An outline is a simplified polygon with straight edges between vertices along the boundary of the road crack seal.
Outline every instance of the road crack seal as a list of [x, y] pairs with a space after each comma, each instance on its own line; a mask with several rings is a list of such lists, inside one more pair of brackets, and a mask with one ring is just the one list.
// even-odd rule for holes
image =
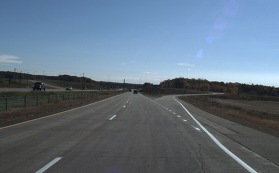
[[[206, 173], [203, 161], [202, 160], [202, 159], [197, 159], [197, 160], [201, 166], [203, 173]], [[201, 152], [202, 148], [201, 144], [197, 144], [199, 145], [199, 151], [198, 149], [199, 157], [202, 158], [202, 156]]]

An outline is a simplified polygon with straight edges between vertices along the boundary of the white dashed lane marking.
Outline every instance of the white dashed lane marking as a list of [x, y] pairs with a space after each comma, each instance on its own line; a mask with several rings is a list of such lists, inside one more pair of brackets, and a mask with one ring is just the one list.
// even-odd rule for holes
[[43, 173], [44, 172], [56, 163], [60, 160], [62, 159], [62, 157], [58, 157], [56, 158], [40, 169], [41, 170], [36, 171], [36, 173]]
[[191, 126], [198, 131], [202, 131], [200, 129], [192, 125]]
[[113, 116], [108, 120], [112, 120], [118, 115], [113, 115], [115, 116]]

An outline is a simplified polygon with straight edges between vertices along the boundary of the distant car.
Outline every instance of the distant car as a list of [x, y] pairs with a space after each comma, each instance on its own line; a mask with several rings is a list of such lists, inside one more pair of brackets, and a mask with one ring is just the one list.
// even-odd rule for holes
[[42, 82], [37, 82], [33, 83], [33, 90], [41, 90], [39, 91], [44, 90], [45, 92], [46, 88], [46, 85]]
[[138, 90], [133, 90], [133, 94], [138, 94]]
[[66, 86], [66, 90], [73, 90], [73, 87], [72, 86], [68, 86], [67, 88]]

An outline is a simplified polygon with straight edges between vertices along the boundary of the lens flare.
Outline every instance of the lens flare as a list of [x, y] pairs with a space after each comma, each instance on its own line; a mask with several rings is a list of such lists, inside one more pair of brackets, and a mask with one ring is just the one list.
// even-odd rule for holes
[[201, 49], [197, 52], [196, 57], [196, 59], [199, 60], [201, 60], [203, 56], [203, 49]]
[[[223, 7], [218, 14], [219, 14], [215, 19], [213, 24], [209, 32], [205, 38], [205, 42], [207, 45], [211, 45], [223, 36], [225, 31], [232, 22], [233, 19], [237, 14], [239, 7], [238, 0], [228, 0], [224, 2], [224, 6]], [[203, 49], [200, 49], [196, 54], [196, 60], [201, 60], [203, 57]]]

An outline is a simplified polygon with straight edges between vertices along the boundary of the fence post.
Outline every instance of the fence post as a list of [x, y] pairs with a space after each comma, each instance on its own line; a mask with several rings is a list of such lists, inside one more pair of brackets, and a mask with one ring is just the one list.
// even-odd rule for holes
[[6, 111], [8, 111], [8, 98], [5, 98], [6, 104]]
[[52, 95], [48, 95], [48, 104], [50, 104], [50, 96]]
[[40, 105], [39, 104], [39, 99], [37, 95], [36, 100], [36, 106]]
[[24, 99], [24, 108], [28, 107], [27, 106], [27, 96], [25, 94]]

